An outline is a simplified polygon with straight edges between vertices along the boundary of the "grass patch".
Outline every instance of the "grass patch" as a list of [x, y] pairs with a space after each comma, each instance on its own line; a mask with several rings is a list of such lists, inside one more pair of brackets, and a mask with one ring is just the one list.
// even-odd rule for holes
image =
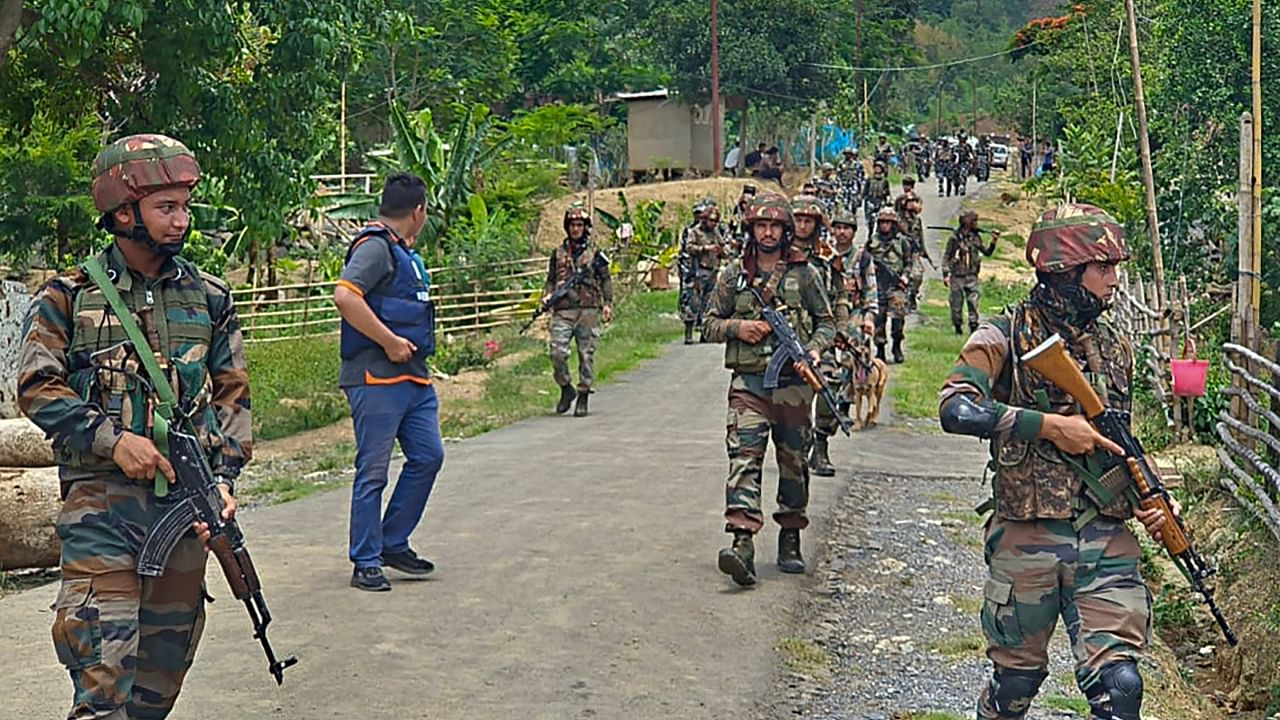
[[954, 494], [947, 492], [934, 492], [927, 495], [930, 499], [936, 502], [944, 504], [952, 504], [960, 502], [960, 499]]
[[954, 520], [972, 526], [979, 526], [984, 524], [985, 520], [984, 516], [971, 511], [945, 511], [939, 514], [942, 518]]
[[348, 416], [349, 410], [346, 400], [338, 388], [338, 375], [340, 364], [337, 338], [300, 338], [286, 341], [248, 344], [246, 350], [252, 391], [254, 439], [269, 440], [328, 425]]
[[[480, 399], [451, 401], [441, 407], [441, 430], [446, 437], [470, 437], [526, 418], [550, 413], [558, 395], [544, 343], [512, 333], [499, 341], [506, 353], [526, 351], [529, 356], [511, 366], [493, 368]], [[672, 314], [676, 304], [676, 291], [631, 294], [616, 305], [615, 322], [607, 327], [595, 355], [596, 381], [604, 382], [635, 367], [643, 361], [659, 357], [666, 345], [680, 336], [683, 324]], [[576, 379], [576, 352], [570, 366]]]
[[1049, 709], [1060, 712], [1067, 711], [1072, 712], [1078, 715], [1088, 717], [1091, 711], [1087, 700], [1082, 697], [1068, 697], [1063, 695], [1055, 694], [1044, 697], [1044, 705]]
[[975, 550], [983, 550], [984, 540], [980, 535], [966, 528], [956, 528], [949, 530], [948, 535], [955, 544]]
[[355, 451], [353, 443], [339, 443], [316, 458], [311, 470], [300, 474], [273, 475], [260, 482], [248, 485], [239, 493], [249, 502], [265, 502], [269, 504], [276, 504], [288, 502], [347, 485], [351, 477], [333, 473], [353, 466]]
[[977, 615], [980, 611], [984, 602], [981, 597], [954, 595], [949, 596], [953, 605], [957, 610], [966, 615]]
[[[955, 334], [950, 322], [949, 291], [941, 281], [930, 280], [925, 302], [920, 305], [922, 325], [909, 331], [907, 339], [907, 363], [893, 367], [891, 388], [895, 414], [909, 418], [937, 418], [938, 392], [953, 368], [967, 337], [967, 331], [962, 335]], [[1008, 305], [1025, 298], [1026, 289], [1022, 286], [988, 281], [982, 284], [981, 314], [985, 318], [1000, 312]]]
[[930, 644], [930, 650], [946, 657], [956, 659], [971, 657], [979, 657], [985, 652], [987, 644], [983, 637], [974, 633], [957, 633], [936, 640]]
[[812, 675], [824, 672], [835, 663], [834, 657], [827, 651], [804, 639], [793, 637], [789, 637], [781, 640], [775, 649], [782, 657], [784, 665], [790, 670], [807, 675]]

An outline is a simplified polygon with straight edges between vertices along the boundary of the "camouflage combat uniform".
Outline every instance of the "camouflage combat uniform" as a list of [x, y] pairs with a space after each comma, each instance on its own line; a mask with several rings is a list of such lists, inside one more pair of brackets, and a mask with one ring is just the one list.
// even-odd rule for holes
[[920, 216], [906, 208], [907, 200], [919, 200], [913, 193], [904, 197], [903, 202], [895, 204], [900, 216], [900, 226], [905, 234], [911, 239], [911, 249], [912, 261], [908, 270], [907, 306], [908, 312], [916, 312], [919, 294], [924, 282], [925, 262], [929, 256], [925, 245], [923, 221]]
[[725, 241], [719, 227], [707, 230], [701, 222], [687, 229], [683, 240], [684, 248], [688, 255], [691, 266], [688, 292], [683, 296], [680, 311], [681, 319], [687, 324], [701, 325], [707, 304], [715, 285], [717, 272], [721, 258], [725, 252]]
[[891, 191], [887, 175], [882, 171], [872, 175], [866, 182], [863, 194], [863, 202], [864, 214], [869, 230], [869, 236], [875, 233], [875, 220], [877, 215], [890, 199]]
[[[829, 292], [838, 334], [851, 339], [864, 338], [863, 320], [868, 313], [876, 317], [878, 308], [878, 292], [876, 276], [871, 257], [867, 250], [854, 244], [845, 254], [834, 254], [830, 260], [833, 276], [833, 289]], [[816, 402], [815, 407], [815, 437], [830, 438], [840, 429], [835, 414], [824, 402]], [[838, 398], [842, 397], [841, 392], [842, 379], [837, 375], [831, 385]]]
[[[981, 618], [995, 672], [977, 704], [979, 719], [1023, 718], [1047, 673], [1049, 640], [1059, 616], [1063, 618], [1076, 662], [1075, 680], [1094, 706], [1095, 717], [1113, 717], [1111, 704], [1124, 702], [1129, 709], [1122, 712], [1117, 704], [1114, 717], [1136, 720], [1142, 688], [1135, 664], [1150, 638], [1150, 595], [1139, 574], [1139, 543], [1124, 522], [1134, 514], [1123, 464], [1103, 473], [1109, 454], [1100, 449], [1089, 455], [1069, 456], [1039, 436], [1044, 413], [1081, 414], [1081, 409], [1069, 395], [1018, 359], [1057, 332], [1107, 405], [1124, 411], [1130, 407], [1133, 357], [1129, 342], [1102, 318], [1077, 318], [1077, 303], [1049, 291], [1042, 282], [1028, 300], [978, 328], [968, 340], [940, 395], [945, 427], [951, 404], [966, 398], [988, 409], [992, 423], [985, 433], [967, 432], [991, 439], [994, 513], [986, 525], [985, 558], [989, 567]], [[1065, 233], [1076, 233], [1061, 244], [1075, 243], [1075, 266], [1097, 259], [1114, 262], [1124, 257], [1119, 226], [1107, 217], [1112, 242], [1097, 246], [1094, 234], [1103, 223], [1083, 222], [1065, 228]], [[1036, 256], [1034, 232], [1028, 246], [1029, 258], [1038, 269], [1055, 266], [1053, 250]], [[1101, 507], [1085, 497], [1084, 491], [1103, 487]], [[1045, 233], [1064, 233], [1064, 225], [1053, 226], [1052, 210]], [[1064, 206], [1099, 213], [1091, 206]]]
[[576, 341], [579, 366], [579, 381], [577, 388], [579, 393], [588, 393], [594, 381], [594, 355], [600, 334], [600, 312], [602, 307], [613, 303], [613, 287], [607, 261], [597, 262], [599, 251], [588, 242], [575, 248], [568, 237], [552, 254], [549, 261], [545, 292], [550, 294], [565, 282], [580, 267], [591, 266], [583, 282], [556, 305], [550, 323], [549, 350], [556, 383], [562, 387], [571, 385], [572, 378], [569, 366], [571, 343]]
[[969, 231], [959, 226], [949, 240], [944, 254], [943, 267], [944, 278], [949, 278], [951, 322], [958, 333], [962, 328], [964, 317], [964, 305], [968, 306], [968, 326], [970, 331], [976, 330], [979, 323], [979, 312], [981, 255], [991, 256], [995, 249], [995, 242], [984, 247], [980, 233], [975, 229]]
[[[900, 346], [905, 333], [905, 319], [908, 313], [908, 303], [906, 282], [913, 258], [911, 238], [897, 229], [897, 225], [889, 235], [882, 235], [877, 225], [866, 247], [869, 253], [877, 260], [876, 268], [879, 308], [877, 314], [875, 341], [879, 350], [879, 356], [883, 359], [883, 348], [887, 342], [886, 325], [890, 328], [895, 346]], [[889, 209], [880, 214], [888, 213], [896, 220], [896, 215]]]
[[[154, 397], [131, 378], [90, 367], [90, 356], [103, 351], [98, 363], [145, 375], [121, 325], [96, 286], [82, 270], [57, 276], [38, 293], [27, 315], [19, 367], [19, 401], [25, 415], [52, 436], [64, 503], [56, 526], [62, 543], [62, 585], [54, 605], [53, 637], [59, 660], [69, 669], [75, 692], [70, 718], [163, 718], [171, 711], [203, 630], [205, 551], [193, 533], [180, 540], [161, 578], [143, 578], [136, 573], [136, 557], [148, 529], [170, 507], [144, 483], [126, 478], [110, 457], [123, 429], [148, 438]], [[227, 285], [179, 257], [169, 262], [159, 278], [149, 280], [128, 269], [114, 244], [99, 256], [127, 305], [132, 308], [160, 364], [166, 369], [183, 413], [190, 413], [216, 475], [235, 478], [251, 453], [249, 385], [240, 326]]]
[[726, 343], [725, 367], [733, 372], [729, 388], [726, 444], [730, 466], [726, 489], [726, 529], [743, 529], [758, 533], [764, 523], [761, 502], [762, 466], [769, 439], [773, 439], [779, 475], [775, 520], [781, 527], [801, 529], [807, 526], [808, 478], [804, 456], [810, 442], [813, 390], [790, 369], [783, 371], [778, 389], [764, 389], [764, 372], [775, 348], [768, 338], [753, 346], [738, 339], [737, 326], [741, 320], [760, 320], [760, 307], [747, 285], [759, 288], [766, 297], [776, 295], [776, 303], [785, 307], [789, 320], [808, 349], [822, 351], [833, 341], [835, 331], [832, 315], [817, 272], [805, 259], [795, 255], [789, 262], [780, 261], [773, 274], [763, 273], [749, 279], [741, 261], [733, 261], [721, 272], [705, 321], [704, 332], [709, 341]]

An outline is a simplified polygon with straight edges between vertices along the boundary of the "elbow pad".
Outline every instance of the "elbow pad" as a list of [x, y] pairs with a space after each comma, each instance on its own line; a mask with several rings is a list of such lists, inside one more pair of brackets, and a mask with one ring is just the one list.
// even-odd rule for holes
[[976, 403], [969, 395], [956, 395], [947, 401], [941, 408], [940, 419], [943, 428], [947, 433], [973, 436], [983, 439], [991, 439], [1001, 414], [995, 402], [988, 398]]

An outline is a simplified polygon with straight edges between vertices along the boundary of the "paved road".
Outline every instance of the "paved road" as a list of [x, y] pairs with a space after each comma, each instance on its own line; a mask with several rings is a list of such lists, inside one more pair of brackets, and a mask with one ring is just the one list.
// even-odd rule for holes
[[[771, 527], [759, 538], [761, 583], [755, 590], [737, 590], [715, 569], [715, 553], [728, 537], [722, 532], [724, 399], [728, 379], [718, 346], [673, 346], [665, 356], [602, 389], [593, 401], [593, 418], [540, 417], [449, 446], [446, 465], [415, 545], [440, 566], [429, 581], [394, 580], [394, 592], [372, 595], [351, 589], [345, 551], [349, 493], [343, 490], [249, 513], [242, 518], [275, 616], [271, 637], [278, 651], [302, 658], [278, 690], [267, 674], [241, 607], [233, 602], [216, 567], [208, 571], [215, 602], [201, 649], [173, 719], [209, 718], [215, 705], [220, 718], [567, 718], [722, 718], [753, 708], [769, 686], [777, 662], [773, 646], [793, 627], [792, 613], [812, 579], [782, 576], [772, 567], [776, 531]], [[5, 652], [0, 660], [5, 717], [55, 717], [67, 702], [68, 684], [48, 641], [53, 585], [0, 600]], [[823, 541], [824, 517], [857, 471], [922, 464], [920, 438], [886, 428], [836, 444], [833, 453], [844, 480], [814, 480], [811, 508], [816, 524], [804, 537], [808, 555]], [[970, 474], [975, 445], [930, 437], [931, 463], [943, 474]], [[952, 217], [957, 201], [935, 199], [926, 187], [927, 225]], [[776, 474], [769, 463], [765, 493], [771, 494]]]

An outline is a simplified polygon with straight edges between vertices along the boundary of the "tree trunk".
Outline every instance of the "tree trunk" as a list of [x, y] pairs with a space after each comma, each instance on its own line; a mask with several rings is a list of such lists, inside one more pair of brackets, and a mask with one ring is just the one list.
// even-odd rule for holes
[[55, 464], [50, 442], [45, 437], [45, 433], [24, 417], [11, 419], [0, 419], [0, 467], [23, 468], [47, 467]]
[[20, 25], [23, 13], [23, 0], [0, 0], [0, 69], [4, 66], [7, 56]]
[[56, 522], [61, 506], [57, 467], [31, 469], [0, 468], [0, 568], [7, 570], [58, 566], [60, 559], [60, 542], [56, 532]]

